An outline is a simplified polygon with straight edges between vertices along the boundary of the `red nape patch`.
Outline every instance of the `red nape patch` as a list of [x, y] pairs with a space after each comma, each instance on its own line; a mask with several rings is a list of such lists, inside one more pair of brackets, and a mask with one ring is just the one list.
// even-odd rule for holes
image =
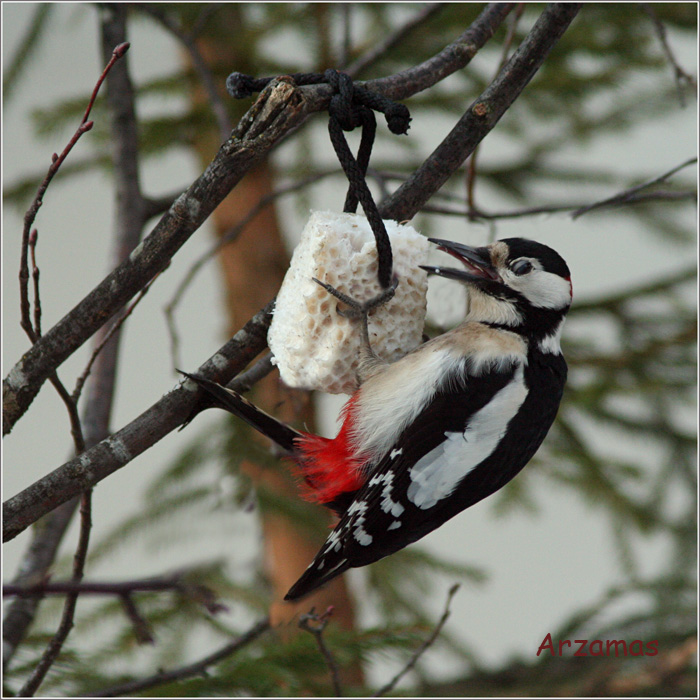
[[365, 461], [362, 456], [355, 453], [350, 444], [349, 435], [353, 420], [352, 412], [355, 396], [352, 396], [342, 410], [343, 424], [337, 436], [333, 440], [308, 433], [294, 441], [297, 452], [295, 459], [298, 474], [303, 478], [308, 487], [302, 495], [308, 500], [323, 503], [331, 502], [343, 493], [355, 491], [363, 485], [365, 479], [360, 470]]
[[568, 277], [564, 278], [569, 282], [570, 292], [570, 297], [573, 298], [573, 287], [572, 282], [570, 277]]

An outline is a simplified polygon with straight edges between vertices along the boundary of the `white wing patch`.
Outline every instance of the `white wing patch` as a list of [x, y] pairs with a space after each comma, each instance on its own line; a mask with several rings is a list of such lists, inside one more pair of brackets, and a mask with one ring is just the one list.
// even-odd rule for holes
[[495, 450], [506, 431], [509, 423], [516, 414], [525, 400], [528, 392], [524, 379], [524, 367], [519, 364], [511, 381], [493, 396], [492, 400], [472, 416], [465, 432], [446, 432], [444, 441], [421, 458], [409, 471], [411, 482], [407, 491], [408, 498], [419, 508], [426, 509], [433, 507], [441, 500], [449, 496], [463, 479]]
[[383, 511], [392, 515], [397, 519], [404, 511], [404, 507], [399, 503], [394, 501], [391, 497], [394, 472], [387, 472], [383, 474], [376, 475], [370, 479], [369, 484], [371, 486], [383, 483], [384, 487], [382, 491], [382, 500], [380, 506]]
[[351, 518], [354, 537], [360, 545], [367, 546], [372, 543], [373, 537], [364, 529], [365, 513], [367, 509], [367, 504], [363, 501], [353, 501], [348, 509], [347, 513]]

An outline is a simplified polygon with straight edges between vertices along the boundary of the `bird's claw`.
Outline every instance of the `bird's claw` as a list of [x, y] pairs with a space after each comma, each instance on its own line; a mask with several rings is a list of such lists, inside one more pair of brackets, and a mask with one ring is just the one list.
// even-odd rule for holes
[[332, 295], [349, 307], [348, 309], [337, 309], [338, 314], [346, 318], [366, 318], [372, 310], [385, 304], [393, 298], [398, 284], [398, 277], [394, 276], [392, 280], [391, 286], [383, 290], [374, 297], [365, 302], [361, 302], [338, 290], [332, 286], [315, 278], [312, 279]]

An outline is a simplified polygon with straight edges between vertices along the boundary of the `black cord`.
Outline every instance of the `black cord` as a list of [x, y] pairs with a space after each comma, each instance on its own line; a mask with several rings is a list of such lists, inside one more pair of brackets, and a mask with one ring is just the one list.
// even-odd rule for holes
[[[297, 85], [327, 83], [335, 90], [329, 104], [329, 135], [337, 156], [349, 182], [349, 187], [343, 211], [354, 213], [359, 202], [372, 229], [376, 243], [378, 259], [378, 282], [385, 291], [393, 286], [393, 254], [387, 232], [365, 179], [376, 132], [376, 119], [372, 110], [384, 113], [390, 131], [395, 134], [406, 134], [411, 120], [409, 110], [403, 105], [353, 83], [352, 79], [346, 74], [330, 69], [322, 73], [295, 74], [291, 76]], [[236, 99], [248, 97], [266, 87], [274, 78], [270, 77], [258, 79], [235, 71], [227, 77], [226, 86], [230, 95]], [[362, 133], [357, 158], [353, 156], [343, 133], [362, 126]]]

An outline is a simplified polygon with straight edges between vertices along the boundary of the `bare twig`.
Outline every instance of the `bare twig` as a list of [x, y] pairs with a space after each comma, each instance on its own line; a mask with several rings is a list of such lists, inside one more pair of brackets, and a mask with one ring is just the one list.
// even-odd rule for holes
[[[465, 209], [453, 209], [439, 206], [427, 205], [421, 209], [421, 213], [429, 213], [448, 216], [465, 217], [470, 217], [476, 220], [493, 220], [523, 218], [544, 214], [567, 212], [572, 212], [589, 206], [589, 204], [575, 203], [556, 205], [548, 205], [496, 212], [488, 212], [481, 209], [473, 210], [469, 208]], [[664, 191], [642, 194], [635, 194], [630, 196], [623, 202], [616, 203], [616, 206], [641, 204], [656, 201], [666, 201], [697, 200], [697, 193], [694, 189], [687, 191]]]
[[[33, 696], [58, 656], [66, 639], [72, 628], [78, 596], [78, 592], [71, 592], [67, 596], [64, 606], [61, 620], [58, 629], [48, 645], [36, 667], [18, 693], [19, 697], [28, 697]], [[74, 557], [73, 574], [73, 582], [78, 583], [82, 580], [87, 553], [91, 526], [91, 489], [82, 493], [80, 511], [81, 520], [79, 540]]]
[[28, 300], [27, 283], [29, 276], [27, 266], [27, 250], [29, 246], [30, 232], [37, 214], [42, 204], [45, 193], [55, 175], [70, 152], [82, 135], [92, 128], [93, 122], [87, 121], [102, 83], [116, 61], [120, 59], [129, 49], [129, 43], [123, 43], [115, 48], [111, 58], [98, 79], [81, 122], [76, 131], [60, 155], [54, 153], [52, 157], [52, 163], [31, 204], [24, 217], [24, 221], [21, 252], [20, 273], [21, 325], [27, 332], [32, 323], [26, 315], [28, 308]]
[[450, 615], [450, 606], [452, 599], [460, 588], [460, 584], [455, 584], [449, 589], [444, 611], [432, 633], [428, 638], [414, 653], [408, 662], [387, 684], [382, 687], [375, 693], [374, 697], [381, 697], [392, 691], [397, 684], [406, 673], [413, 669], [420, 658], [435, 642]]
[[331, 605], [322, 615], [315, 614], [313, 607], [308, 613], [301, 616], [298, 624], [299, 628], [308, 632], [313, 635], [326, 664], [329, 670], [335, 695], [337, 697], [342, 697], [343, 695], [340, 679], [339, 669], [334, 657], [328, 648], [323, 637], [323, 633], [332, 615], [333, 609]]
[[230, 137], [232, 126], [226, 107], [218, 90], [212, 74], [197, 45], [194, 35], [185, 31], [168, 13], [156, 5], [136, 3], [134, 7], [141, 10], [155, 19], [177, 39], [181, 42], [189, 53], [195, 69], [199, 75], [203, 86], [206, 92], [217, 122], [220, 138], [223, 142]]
[[134, 300], [124, 311], [99, 341], [96, 343], [92, 353], [82, 373], [76, 381], [75, 387], [71, 396], [76, 403], [81, 394], [85, 382], [90, 375], [93, 365], [104, 348], [109, 342], [113, 338], [114, 334], [119, 332], [122, 326], [148, 291], [157, 278], [157, 276], [142, 289]]
[[185, 293], [199, 272], [207, 262], [214, 258], [223, 247], [234, 241], [261, 212], [278, 198], [298, 191], [316, 182], [329, 176], [338, 174], [337, 169], [316, 174], [295, 182], [281, 187], [261, 197], [235, 225], [215, 242], [210, 248], [194, 260], [176, 289], [171, 299], [164, 308], [164, 313], [169, 336], [172, 362], [174, 367], [179, 366], [179, 335], [175, 319], [175, 311]]
[[135, 636], [139, 644], [153, 644], [155, 640], [151, 627], [147, 620], [140, 614], [132, 596], [128, 593], [123, 593], [119, 598], [125, 613], [132, 625]]
[[36, 247], [38, 239], [38, 232], [35, 227], [30, 233], [29, 242], [29, 246], [32, 268], [33, 291], [34, 299], [34, 329], [37, 337], [41, 337], [41, 306], [39, 282], [40, 274], [36, 259]]
[[[78, 493], [94, 485], [122, 467], [186, 421], [196, 406], [198, 393], [192, 382], [185, 380], [125, 427], [39, 480], [5, 502], [4, 506], [3, 535], [6, 540], [13, 538], [38, 519]], [[265, 348], [267, 329], [271, 320], [272, 301], [270, 302], [196, 371], [204, 377], [226, 384]]]
[[217, 651], [192, 664], [168, 671], [161, 671], [150, 677], [112, 687], [93, 693], [88, 693], [85, 697], [106, 697], [131, 696], [137, 693], [157, 686], [182, 680], [206, 674], [208, 668], [230, 656], [253, 642], [271, 627], [269, 619], [265, 618], [257, 623], [249, 630], [239, 638], [227, 644]]
[[684, 70], [678, 62], [668, 42], [667, 37], [666, 28], [654, 10], [651, 4], [647, 3], [640, 3], [641, 9], [649, 16], [651, 20], [664, 52], [673, 69], [679, 100], [681, 107], [685, 107], [686, 101], [685, 99], [684, 86], [689, 86], [697, 93], [697, 82], [695, 78]]
[[344, 71], [352, 77], [355, 77], [375, 63], [380, 59], [414, 30], [443, 9], [447, 3], [437, 2], [435, 3], [428, 3], [406, 22], [381, 41], [375, 44], [363, 54], [353, 61]]
[[233, 381], [229, 383], [228, 387], [237, 392], [242, 393], [251, 389], [253, 385], [269, 374], [274, 368], [272, 361], [272, 353], [268, 352], [247, 370], [237, 375]]
[[379, 208], [382, 217], [400, 221], [410, 219], [447, 180], [458, 168], [496, 124], [529, 82], [575, 17], [581, 7], [581, 3], [552, 3], [547, 5], [533, 27], [498, 76], [472, 104], [448, 135], [426, 160]]
[[181, 575], [174, 575], [165, 577], [119, 581], [92, 581], [88, 580], [48, 581], [30, 586], [21, 586], [10, 584], [3, 585], [3, 595], [24, 597], [38, 595], [64, 595], [74, 593], [104, 596], [105, 595], [117, 596], [130, 595], [140, 592], [156, 592], [172, 590], [187, 593], [191, 590], [191, 585], [186, 582]]
[[[475, 204], [475, 191], [477, 172], [476, 163], [479, 151], [479, 146], [477, 146], [469, 157], [467, 166], [466, 193], [467, 207], [469, 212], [468, 217], [471, 222], [476, 218], [477, 208]], [[524, 11], [525, 7], [525, 3], [519, 3], [516, 8], [515, 12], [510, 15], [508, 19], [508, 30], [503, 45], [501, 57], [494, 77], [495, 78], [506, 63], [515, 35], [519, 21]]]
[[575, 219], [584, 214], [596, 209], [608, 206], [618, 206], [628, 203], [638, 193], [647, 188], [666, 181], [670, 177], [681, 170], [693, 164], [697, 163], [697, 156], [686, 161], [666, 172], [659, 177], [623, 191], [613, 196], [578, 209], [572, 213], [572, 218]]

